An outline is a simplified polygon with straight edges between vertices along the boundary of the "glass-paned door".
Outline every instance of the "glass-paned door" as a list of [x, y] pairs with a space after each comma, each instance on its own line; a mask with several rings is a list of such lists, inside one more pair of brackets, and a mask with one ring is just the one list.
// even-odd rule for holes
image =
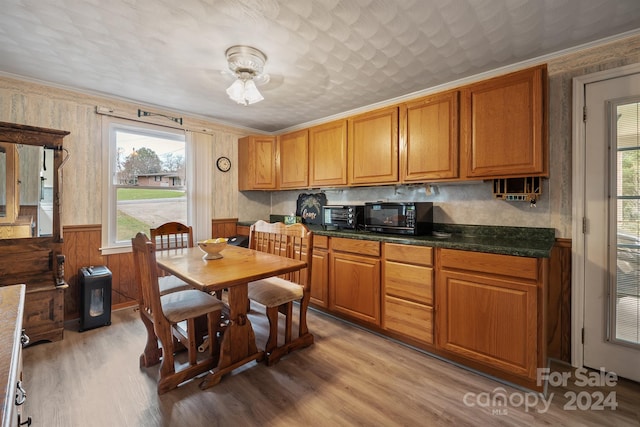
[[582, 219], [584, 241], [583, 256], [576, 259], [576, 267], [583, 270], [584, 285], [583, 340], [583, 366], [614, 373], [625, 378], [640, 381], [639, 307], [640, 251], [640, 145], [638, 133], [638, 104], [640, 100], [640, 73], [631, 73], [588, 83], [584, 87], [585, 113], [584, 128], [584, 215]]
[[609, 270], [614, 274], [609, 284], [609, 339], [625, 344], [640, 345], [640, 99], [628, 99], [610, 102], [610, 109], [613, 134], [611, 140], [612, 165], [611, 182], [611, 213], [615, 213], [616, 221], [610, 221], [610, 266], [617, 266]]

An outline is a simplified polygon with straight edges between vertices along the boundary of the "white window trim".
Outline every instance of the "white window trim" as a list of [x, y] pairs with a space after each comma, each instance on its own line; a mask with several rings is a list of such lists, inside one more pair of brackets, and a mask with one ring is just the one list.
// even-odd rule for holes
[[116, 195], [115, 188], [111, 185], [116, 169], [116, 155], [115, 148], [111, 143], [111, 129], [115, 126], [121, 129], [127, 129], [135, 130], [146, 129], [158, 133], [185, 136], [185, 157], [187, 172], [186, 183], [188, 195], [187, 214], [190, 223], [192, 223], [192, 206], [195, 202], [190, 187], [190, 179], [194, 175], [192, 158], [190, 143], [183, 130], [113, 117], [103, 116], [102, 125], [102, 167], [103, 175], [102, 180], [103, 186], [102, 227], [102, 240], [101, 255], [107, 255], [131, 252], [131, 242], [116, 243], [114, 238], [116, 217], [113, 207], [116, 202]]

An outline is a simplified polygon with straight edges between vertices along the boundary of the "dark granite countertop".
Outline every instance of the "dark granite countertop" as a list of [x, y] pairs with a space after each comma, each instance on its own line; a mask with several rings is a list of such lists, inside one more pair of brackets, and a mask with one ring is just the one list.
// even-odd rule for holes
[[[493, 226], [472, 225], [434, 224], [434, 231], [451, 234], [449, 237], [437, 237], [433, 235], [417, 236], [408, 236], [374, 233], [365, 231], [347, 230], [326, 230], [321, 226], [311, 225], [308, 227], [318, 235], [404, 244], [446, 248], [499, 254], [540, 258], [548, 258], [555, 241], [555, 230], [551, 228]], [[239, 225], [252, 225], [252, 222], [238, 222]]]

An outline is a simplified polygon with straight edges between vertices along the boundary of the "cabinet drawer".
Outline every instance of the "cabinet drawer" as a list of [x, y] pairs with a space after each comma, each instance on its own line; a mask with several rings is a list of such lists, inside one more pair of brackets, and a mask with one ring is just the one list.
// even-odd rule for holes
[[328, 237], [326, 236], [322, 236], [314, 235], [313, 238], [313, 247], [316, 248], [324, 249], [328, 249]]
[[374, 241], [361, 240], [342, 238], [331, 238], [331, 246], [333, 251], [350, 252], [361, 255], [380, 256], [380, 242]]
[[397, 332], [427, 343], [433, 343], [433, 309], [429, 306], [396, 298], [391, 296], [386, 296], [384, 300], [385, 305], [384, 312], [384, 328], [391, 331]]
[[383, 266], [384, 270], [384, 292], [387, 296], [391, 295], [424, 304], [432, 305], [433, 301], [433, 269], [429, 267], [406, 264], [390, 261], [385, 261]]
[[450, 268], [485, 273], [515, 277], [523, 279], [538, 280], [538, 260], [534, 258], [495, 254], [477, 252], [446, 249], [441, 249], [439, 257], [441, 268]]
[[429, 266], [433, 265], [433, 248], [421, 246], [386, 243], [384, 245], [384, 256], [386, 260], [399, 261], [405, 263], [423, 265]]

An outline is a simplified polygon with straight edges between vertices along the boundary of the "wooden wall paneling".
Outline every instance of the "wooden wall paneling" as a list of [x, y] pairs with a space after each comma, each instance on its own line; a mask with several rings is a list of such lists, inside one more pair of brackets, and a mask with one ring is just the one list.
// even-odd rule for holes
[[564, 361], [570, 364], [571, 360], [571, 240], [558, 238], [552, 250], [550, 260], [549, 283], [547, 297], [547, 323], [546, 328], [548, 357]]
[[[106, 265], [112, 273], [112, 300], [114, 308], [135, 305], [138, 293], [134, 277], [132, 255], [128, 253], [102, 256], [99, 249], [101, 244], [101, 225], [91, 225], [87, 226], [72, 226], [64, 228], [64, 242], [62, 252], [66, 255], [65, 278], [70, 287], [65, 291], [65, 321], [79, 318], [79, 300], [80, 292], [78, 280], [78, 271], [82, 266], [97, 265]], [[547, 339], [549, 357], [570, 362], [570, 310], [571, 298], [570, 294], [571, 282], [571, 239], [558, 239], [552, 252], [550, 262], [549, 287], [547, 298]], [[242, 233], [246, 227], [236, 227], [236, 218], [213, 220], [213, 230], [219, 229], [215, 237], [225, 234], [228, 236]]]
[[237, 225], [236, 228], [236, 234], [242, 236], [249, 236], [250, 232], [250, 226], [241, 225]]
[[112, 307], [118, 307], [123, 301], [123, 295], [122, 290], [126, 277], [122, 273], [120, 267], [122, 256], [122, 254], [114, 254], [106, 257], [107, 261], [105, 265], [108, 267], [112, 274]]
[[229, 237], [233, 236], [237, 234], [236, 227], [238, 219], [236, 218], [226, 218], [222, 219], [212, 219], [212, 238], [223, 237]]
[[70, 285], [65, 294], [65, 320], [79, 319], [80, 311], [80, 298], [79, 269], [83, 267], [105, 265], [112, 272], [112, 308], [119, 308], [136, 304], [138, 292], [134, 277], [132, 253], [125, 253], [103, 256], [100, 251], [101, 241], [101, 225], [89, 225], [87, 226], [77, 226], [65, 227], [64, 232], [65, 237], [63, 251], [66, 257], [65, 278]]
[[79, 264], [83, 261], [79, 261], [77, 255], [77, 233], [65, 227], [63, 228], [64, 240], [62, 252], [65, 256], [65, 281], [70, 285], [65, 292], [65, 321], [70, 318], [75, 318], [79, 312], [79, 288], [77, 282], [77, 275]]
[[121, 253], [108, 256], [106, 265], [112, 273], [112, 307], [116, 309], [136, 304], [138, 297], [138, 288], [135, 279], [135, 274], [133, 264], [133, 257], [132, 253]]
[[[100, 251], [101, 243], [101, 225], [86, 225], [84, 226], [69, 226], [64, 228], [64, 242], [62, 252], [66, 255], [65, 270], [65, 279], [70, 286], [65, 293], [65, 320], [72, 320], [80, 317], [80, 297], [79, 270], [83, 267], [104, 265], [112, 272], [112, 309], [116, 309], [137, 305], [138, 289], [135, 278], [132, 253], [128, 252], [103, 256]], [[235, 219], [233, 219], [233, 230], [235, 235]]]
[[90, 238], [92, 234], [97, 234], [98, 238], [101, 239], [101, 227], [99, 226], [86, 226], [64, 227], [63, 231], [64, 235], [63, 252], [65, 255], [65, 279], [69, 285], [65, 295], [65, 320], [73, 319], [79, 317], [80, 309], [80, 298], [79, 269], [93, 265], [104, 265], [100, 263], [92, 264], [92, 252], [95, 251], [100, 255], [99, 249], [100, 245], [100, 239], [95, 247], [95, 239]]

